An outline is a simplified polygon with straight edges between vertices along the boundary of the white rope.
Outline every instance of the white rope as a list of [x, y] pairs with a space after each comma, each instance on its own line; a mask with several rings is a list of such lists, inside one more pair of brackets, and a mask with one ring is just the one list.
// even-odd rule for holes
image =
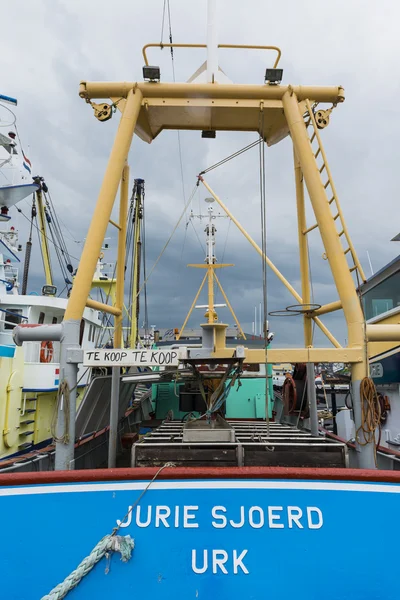
[[[74, 588], [79, 584], [83, 577], [85, 577], [104, 556], [110, 552], [119, 552], [121, 555], [121, 562], [127, 562], [131, 557], [132, 551], [134, 547], [134, 541], [129, 535], [125, 536], [121, 536], [112, 534], [108, 534], [95, 546], [91, 552], [65, 580], [50, 591], [48, 595], [43, 596], [41, 600], [61, 600]], [[105, 572], [108, 573], [108, 566]]]

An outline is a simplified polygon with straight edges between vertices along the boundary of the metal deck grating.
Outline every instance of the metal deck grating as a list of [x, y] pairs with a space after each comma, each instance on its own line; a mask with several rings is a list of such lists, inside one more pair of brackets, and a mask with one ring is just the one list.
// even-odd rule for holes
[[168, 460], [180, 466], [269, 466], [326, 467], [347, 467], [347, 450], [346, 445], [324, 436], [313, 437], [310, 433], [288, 425], [270, 423], [268, 436], [266, 423], [258, 421], [227, 421], [235, 433], [235, 442], [183, 442], [184, 423], [177, 421], [165, 422], [156, 429], [149, 433], [132, 447], [132, 466], [146, 467], [164, 465]]

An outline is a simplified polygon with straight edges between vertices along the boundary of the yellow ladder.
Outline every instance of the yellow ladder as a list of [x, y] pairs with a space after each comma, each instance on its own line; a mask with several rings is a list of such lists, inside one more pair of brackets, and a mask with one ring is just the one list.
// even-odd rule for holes
[[[325, 193], [327, 201], [330, 206], [335, 223], [339, 223], [339, 229], [338, 234], [341, 239], [346, 238], [347, 247], [343, 249], [345, 255], [350, 255], [352, 263], [349, 267], [350, 272], [357, 271], [362, 281], [366, 281], [365, 275], [350, 237], [339, 202], [336, 190], [321, 139], [314, 112], [309, 100], [306, 100], [307, 113], [305, 119], [305, 124], [308, 132], [311, 127], [311, 135], [309, 135], [309, 139], [314, 156], [320, 175], [322, 184], [325, 189]], [[306, 235], [319, 226], [316, 223], [302, 232]], [[329, 112], [327, 117], [329, 120]], [[327, 111], [324, 111], [325, 115]]]

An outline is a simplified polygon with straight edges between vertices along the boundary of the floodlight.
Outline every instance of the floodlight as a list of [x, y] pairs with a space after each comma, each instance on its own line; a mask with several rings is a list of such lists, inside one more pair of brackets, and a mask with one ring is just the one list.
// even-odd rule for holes
[[158, 81], [159, 83], [160, 79], [160, 68], [157, 66], [150, 66], [147, 65], [143, 66], [143, 77], [145, 80], [149, 80], [153, 82]]
[[265, 82], [269, 84], [276, 85], [281, 83], [283, 76], [283, 69], [269, 68], [266, 69], [265, 78]]

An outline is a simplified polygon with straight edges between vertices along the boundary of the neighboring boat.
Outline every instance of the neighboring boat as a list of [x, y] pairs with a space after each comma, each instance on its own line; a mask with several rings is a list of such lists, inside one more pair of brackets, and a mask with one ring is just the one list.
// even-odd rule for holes
[[[155, 600], [217, 597], [223, 600], [315, 598], [398, 598], [396, 569], [382, 570], [375, 548], [387, 548], [400, 533], [397, 515], [400, 477], [396, 472], [397, 458], [387, 465], [392, 471], [377, 470], [381, 452], [376, 443], [382, 428], [379, 396], [369, 374], [368, 357], [375, 342], [400, 342], [399, 323], [366, 323], [355, 279], [366, 279], [348, 232], [320, 135], [344, 97], [343, 87], [281, 86], [280, 49], [270, 46], [277, 57], [261, 85], [232, 85], [218, 67], [214, 22], [215, 2], [209, 0], [208, 61], [185, 83], [162, 83], [159, 68], [148, 64], [145, 46], [144, 82], [80, 82], [80, 94], [100, 122], [111, 118], [116, 108], [123, 113], [62, 323], [30, 328], [17, 325], [12, 336], [18, 346], [50, 339], [61, 343], [58, 425], [65, 424], [64, 401], [69, 398], [69, 438], [56, 441], [55, 472], [0, 474], [0, 523], [6, 542], [0, 555], [4, 568], [2, 587], [4, 596], [11, 599], [109, 598], [147, 596]], [[220, 265], [214, 261], [212, 223], [208, 228], [208, 247], [204, 281], [208, 281], [208, 302], [196, 345], [191, 338], [180, 344], [186, 329], [177, 330], [174, 343], [155, 348], [146, 321], [144, 345], [139, 339], [138, 314], [139, 214], [135, 218], [130, 338], [126, 345], [123, 337], [126, 224], [129, 172], [126, 162], [134, 133], [149, 143], [165, 129], [201, 130], [203, 137], [215, 137], [217, 130], [252, 131], [259, 133], [260, 169], [261, 246], [257, 245], [209, 185], [204, 171], [196, 178], [232, 220], [261, 257], [263, 291], [266, 287], [266, 266], [272, 269], [297, 302], [277, 312], [283, 316], [298, 315], [304, 323], [304, 347], [279, 349], [268, 345], [266, 294], [264, 290], [263, 341], [261, 349], [242, 337], [227, 335], [228, 326], [217, 319], [213, 295], [214, 270]], [[293, 144], [301, 283], [301, 296], [266, 255], [264, 142], [272, 146], [290, 135]], [[85, 420], [100, 419], [109, 409], [108, 469], [72, 471], [76, 454], [74, 431], [77, 381], [81, 367], [112, 372], [109, 404], [94, 395]], [[315, 384], [315, 363], [349, 364], [356, 443], [320, 429]], [[148, 433], [132, 431], [131, 448], [123, 457], [126, 468], [116, 461], [120, 431], [121, 376], [127, 384], [160, 386], [168, 380], [167, 400], [155, 399], [161, 418], [143, 418], [134, 426], [148, 425]], [[258, 377], [267, 392], [268, 371], [260, 368], [269, 364], [293, 364], [293, 372], [286, 378], [280, 415], [244, 418], [246, 397], [242, 394], [233, 419], [227, 414], [234, 386]], [[115, 299], [113, 306], [87, 299], [119, 184], [121, 188], [118, 228], [118, 253]], [[320, 233], [339, 298], [323, 306], [312, 302], [307, 235], [316, 229]], [[81, 351], [78, 326], [88, 303], [114, 315], [113, 347]], [[346, 319], [348, 346], [343, 348], [319, 318], [342, 308]], [[332, 346], [319, 348], [313, 346], [313, 326], [320, 327]], [[316, 223], [306, 224], [304, 182], [308, 189]], [[52, 546], [44, 561], [37, 561], [38, 550]], [[297, 574], [299, 567], [312, 573], [307, 582]], [[166, 414], [174, 389], [175, 414]], [[321, 567], [321, 548], [330, 568]], [[27, 553], [27, 541], [33, 542], [35, 554]], [[352, 542], [344, 556], [343, 548], [351, 533]], [[28, 506], [35, 518], [24, 518]], [[244, 149], [226, 157], [233, 160]]]

